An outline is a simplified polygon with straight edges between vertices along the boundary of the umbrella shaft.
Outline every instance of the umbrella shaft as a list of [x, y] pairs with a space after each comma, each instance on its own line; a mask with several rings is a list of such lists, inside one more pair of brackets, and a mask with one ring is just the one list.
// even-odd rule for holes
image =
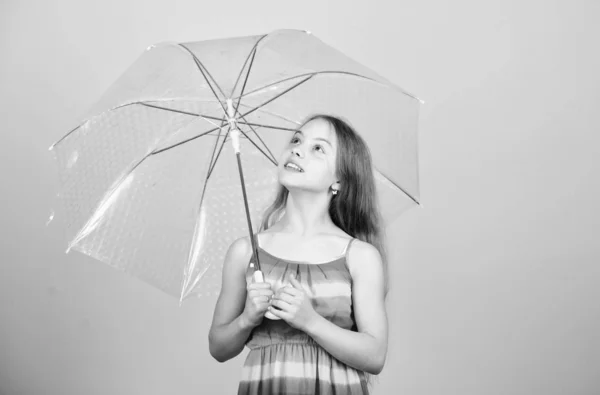
[[252, 248], [255, 264], [255, 270], [261, 270], [258, 255], [256, 243], [254, 236], [249, 209], [246, 190], [245, 185], [241, 160], [240, 152], [237, 152], [236, 155], [240, 177], [241, 184], [244, 202], [246, 215]]

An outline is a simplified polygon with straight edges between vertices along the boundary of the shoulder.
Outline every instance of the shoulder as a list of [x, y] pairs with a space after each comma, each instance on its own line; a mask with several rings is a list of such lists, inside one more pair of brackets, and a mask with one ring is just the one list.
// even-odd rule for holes
[[251, 252], [252, 247], [251, 244], [250, 238], [249, 236], [245, 236], [234, 240], [230, 245], [229, 249], [233, 252], [239, 254], [243, 254], [247, 252]]
[[226, 255], [226, 263], [232, 264], [241, 268], [245, 267], [252, 255], [252, 247], [249, 235], [234, 240], [229, 246]]
[[352, 242], [349, 251], [349, 255], [360, 258], [370, 258], [377, 259], [381, 260], [381, 256], [377, 248], [369, 243], [355, 238]]
[[348, 266], [353, 277], [362, 275], [366, 272], [372, 273], [374, 272], [379, 272], [383, 265], [381, 254], [376, 247], [369, 243], [358, 239], [354, 239], [351, 244], [348, 250]]

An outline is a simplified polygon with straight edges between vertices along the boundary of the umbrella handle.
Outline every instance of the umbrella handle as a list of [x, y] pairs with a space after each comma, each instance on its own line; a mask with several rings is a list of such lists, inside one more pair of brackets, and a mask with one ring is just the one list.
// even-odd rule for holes
[[[264, 282], [263, 272], [259, 270], [255, 270], [253, 274], [253, 278], [255, 282]], [[271, 313], [272, 312], [267, 311], [264, 316], [266, 318], [273, 320], [279, 320], [282, 319], [278, 317]]]

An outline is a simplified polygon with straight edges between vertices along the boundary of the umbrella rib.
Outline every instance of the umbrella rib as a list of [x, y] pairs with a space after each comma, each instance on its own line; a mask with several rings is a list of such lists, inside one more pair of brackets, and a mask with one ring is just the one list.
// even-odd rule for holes
[[[221, 120], [221, 127], [219, 130], [219, 134], [213, 147], [213, 151], [211, 155], [211, 161], [207, 175], [207, 180], [212, 170], [216, 164], [216, 161], [218, 157], [219, 156], [215, 157], [216, 148], [218, 144], [218, 142], [225, 125], [225, 115]], [[226, 139], [226, 135], [224, 140], [225, 141]]]
[[264, 35], [260, 38], [259, 38], [250, 51], [239, 73], [231, 93], [232, 94], [234, 93], [236, 89], [244, 69], [251, 55], [252, 55], [253, 59], [258, 45], [264, 38], [268, 36], [269, 35]]
[[62, 137], [51, 145], [49, 148], [49, 150], [53, 150], [56, 145], [60, 143], [64, 140], [70, 135], [76, 131], [84, 125], [86, 121], [74, 128], [68, 132]]
[[[154, 105], [148, 104], [140, 101], [136, 101], [138, 102], [125, 103], [112, 108], [106, 111], [106, 113], [110, 112], [129, 106], [139, 104], [146, 106], [169, 111], [183, 114], [188, 115], [200, 116], [202, 115], [179, 110], [171, 109]], [[86, 120], [76, 127], [67, 133], [62, 137], [50, 146], [49, 149], [51, 150], [58, 144], [64, 140], [70, 135], [76, 131], [88, 122], [95, 117], [99, 116], [101, 115], [96, 115]]]
[[[299, 125], [299, 122], [297, 122], [293, 120], [279, 114], [274, 113], [265, 109], [260, 109], [260, 112], [267, 114], [278, 119], [282, 120], [291, 124]], [[252, 108], [252, 106], [251, 106], [243, 104], [242, 105], [248, 108]], [[298, 129], [289, 129], [292, 131], [296, 131]], [[282, 130], [286, 130], [288, 129], [284, 129]]]
[[[299, 129], [288, 128], [271, 125], [255, 123], [247, 122], [244, 117], [244, 121], [241, 121], [237, 120], [236, 123], [239, 124], [251, 126], [261, 127], [265, 128], [296, 132]], [[221, 118], [206, 115], [198, 114], [197, 115], [204, 118], [216, 120], [220, 120]]]
[[[216, 120], [223, 121], [224, 118], [221, 118], [213, 116], [206, 115], [198, 113], [194, 113], [186, 111], [173, 109], [150, 104], [146, 103], [140, 102], [140, 104], [150, 107], [163, 110], [170, 111], [187, 115], [199, 117], [209, 120]], [[272, 125], [254, 123], [246, 122], [244, 118], [244, 121], [237, 121], [238, 124], [249, 125], [259, 127], [289, 131], [296, 131], [299, 129], [294, 129], [290, 128], [280, 127]]]
[[[215, 128], [201, 134], [188, 139], [173, 145], [152, 153], [153, 154], [157, 154], [180, 145], [214, 131], [218, 129], [221, 130], [229, 124], [225, 124], [218, 128]], [[237, 128], [264, 156], [276, 166], [277, 166], [277, 161], [268, 156], [250, 137], [249, 139], [248, 135], [240, 128]], [[213, 168], [216, 163], [224, 145], [227, 140], [227, 136], [230, 132], [227, 132], [219, 150], [217, 156], [214, 160], [212, 166]], [[208, 175], [207, 180], [210, 175], [212, 171], [212, 167]], [[219, 136], [221, 135], [219, 131]]]
[[[272, 161], [277, 166], [277, 162], [273, 154], [267, 145], [262, 139], [253, 126], [246, 123], [246, 125], [250, 127], [250, 128], [261, 142], [266, 149], [269, 153], [271, 155]], [[244, 132], [240, 130], [243, 134], [244, 133], [249, 140], [252, 141]], [[242, 120], [243, 118], [245, 122], [246, 120], [242, 115]], [[266, 155], [264, 152], [262, 153]]]
[[[227, 125], [222, 126], [214, 128], [198, 135], [157, 151], [152, 152], [151, 155], [158, 154], [186, 143], [209, 133], [222, 129]], [[293, 86], [287, 89], [287, 90], [272, 98], [258, 107], [254, 108], [246, 113], [239, 116], [243, 117], [255, 111], [286, 93], [313, 77], [309, 75], [309, 77]], [[257, 146], [255, 142], [251, 139], [248, 136], [240, 127], [239, 129], [258, 150], [269, 160], [275, 165], [277, 165], [277, 162], [270, 158], [261, 148]]]
[[225, 99], [226, 95], [225, 94], [219, 85], [203, 63], [198, 59], [194, 53], [183, 44], [177, 44], [184, 48], [193, 58], [196, 64], [206, 81], [209, 86], [215, 97], [219, 102], [225, 114], [228, 113], [227, 112], [222, 102], [219, 98], [213, 87], [208, 79], [206, 74], [209, 74], [208, 75], [222, 95]]
[[[216, 162], [216, 158], [214, 156], [219, 139], [217, 138], [216, 142], [213, 148], [212, 158], [214, 158], [209, 166], [200, 197], [200, 200], [198, 208], [198, 212], [195, 224], [193, 241], [188, 254], [188, 264], [184, 272], [182, 288], [180, 299], [181, 300], [185, 297], [184, 293], [189, 289], [189, 282], [190, 280], [187, 275], [192, 269], [194, 255], [195, 245], [197, 238], [198, 224], [202, 216], [202, 205], [204, 201], [206, 191], [208, 184], [208, 180]], [[222, 124], [219, 130], [219, 138], [225, 122], [225, 116], [221, 120]], [[207, 268], [201, 273], [201, 277], [206, 272]]]
[[[242, 114], [238, 110], [246, 87], [249, 76], [253, 66], [257, 51], [257, 45], [268, 35], [264, 35], [256, 42], [251, 52], [251, 57], [249, 66], [245, 76], [243, 85], [238, 99], [235, 108], [235, 114], [239, 114], [242, 119], [244, 120], [246, 125], [250, 127], [259, 140], [269, 153], [270, 157], [256, 144], [254, 142], [241, 128], [238, 128], [255, 147], [269, 159], [273, 164], [277, 166], [277, 162], [273, 154], [267, 145], [253, 127], [253, 126], [249, 124]], [[233, 95], [238, 84], [242, 73], [250, 55], [249, 54], [237, 78], [233, 89], [231, 93]]]
[[[267, 148], [271, 157], [268, 156], [251, 138], [240, 128], [238, 128], [238, 129], [261, 153], [270, 161], [276, 166], [278, 165], [278, 164], [270, 150]], [[266, 145], [262, 139], [261, 140], [257, 133], [257, 135], [265, 147], [266, 147]]]
[[[153, 108], [161, 110], [169, 111], [186, 115], [188, 115], [202, 118], [206, 120], [210, 123], [215, 126], [218, 126], [214, 123], [209, 121], [210, 120], [219, 120], [223, 121], [223, 119], [222, 118], [207, 116], [202, 114], [185, 111], [181, 110], [173, 109], [166, 107], [159, 106], [142, 102], [139, 103], [142, 104], [142, 105]], [[221, 127], [223, 126], [221, 123]]]
[[[243, 120], [245, 116], [250, 114], [261, 108], [280, 97], [299, 86], [307, 81], [313, 77], [313, 75], [309, 75], [308, 77], [289, 88], [258, 106], [254, 108], [243, 114], [239, 114]], [[239, 129], [257, 149], [263, 153], [275, 166], [278, 163], [272, 159], [259, 147], [256, 144], [253, 140], [249, 138], [247, 134], [239, 128]], [[262, 139], [258, 138], [262, 141]]]
[[221, 129], [228, 125], [225, 125], [220, 127], [216, 127], [200, 134], [189, 138], [187, 139], [172, 145], [156, 151], [151, 152], [150, 155], [155, 155], [171, 149], [203, 136], [205, 135]]
[[[75, 243], [79, 242], [84, 237], [86, 236], [86, 230], [95, 218], [96, 214], [114, 194], [114, 193], [120, 189], [123, 184], [134, 170], [139, 166], [148, 158], [156, 153], [163, 152], [165, 149], [158, 151], [151, 151], [141, 158], [135, 163], [115, 182], [113, 184], [109, 191], [105, 193], [100, 201], [96, 206], [91, 215], [86, 222], [84, 226], [80, 228], [76, 235], [70, 243], [68, 249], [70, 250]], [[203, 135], [211, 131], [201, 134]], [[201, 136], [197, 136], [196, 138]]]
[[[272, 162], [277, 165], [275, 158], [273, 154], [267, 145], [256, 131], [253, 126], [248, 124], [244, 116], [240, 113], [238, 109], [240, 105], [246, 86], [255, 57], [256, 53], [256, 48], [255, 46], [252, 56], [245, 78], [237, 103], [235, 107], [235, 115], [239, 114], [240, 116], [246, 123], [254, 133], [272, 157], [270, 158], [255, 144], [256, 147]], [[252, 143], [252, 140], [242, 131], [242, 132]]]
[[[195, 117], [201, 116], [200, 114], [192, 113], [187, 111], [174, 109], [166, 107], [159, 106], [142, 102], [139, 103], [142, 104], [142, 105], [153, 108], [178, 113], [193, 116], [197, 116]], [[213, 117], [210, 119], [215, 119], [219, 120], [222, 118]]]
[[246, 116], [263, 107], [275, 100], [304, 83], [309, 80], [315, 75], [313, 74], [314, 75], [310, 75], [306, 78], [289, 88], [282, 92], [278, 94], [274, 97], [270, 99], [256, 107], [243, 114], [240, 114], [240, 117], [243, 118]]
[[304, 74], [298, 75], [285, 78], [274, 82], [255, 89], [245, 94], [238, 98], [236, 98], [237, 100], [241, 99], [241, 97], [250, 95], [254, 93], [272, 86], [275, 85], [295, 79], [308, 76], [312, 77], [313, 76], [317, 74], [315, 73], [306, 73]]
[[[50, 146], [49, 149], [51, 150], [58, 144], [64, 140], [70, 135], [76, 131], [92, 119], [94, 116], [90, 117], [92, 118], [87, 119], [84, 121], [79, 125], [67, 133], [62, 137]], [[108, 110], [107, 112], [116, 110], [120, 108], [135, 104], [139, 104], [139, 102], [131, 102], [133, 103], [128, 103], [120, 105]]]
[[88, 229], [103, 206], [105, 206], [112, 196], [118, 191], [129, 176], [139, 165], [147, 159], [149, 155], [147, 154], [136, 163], [124, 174], [112, 185], [108, 192], [104, 193], [104, 194], [99, 202], [93, 210], [91, 215], [88, 218], [84, 226], [80, 228], [75, 236], [69, 243], [67, 252], [82, 239], [89, 234]]
[[[200, 71], [203, 75], [215, 97], [219, 102], [220, 105], [224, 112], [226, 114], [226, 110], [223, 104], [217, 95], [214, 89], [208, 80], [203, 70], [202, 64], [195, 57], [195, 61], [196, 61]], [[218, 86], [215, 81], [215, 85], [221, 90], [219, 86]], [[204, 68], [206, 71], [206, 73], [210, 75], [206, 69]]]
[[[246, 87], [247, 82], [250, 74], [255, 57], [256, 53], [256, 47], [253, 53], [248, 70], [246, 74], [240, 95], [237, 101], [237, 103], [235, 107], [235, 113], [238, 113], [238, 109], [240, 105], [241, 100]], [[235, 91], [232, 91], [232, 95], [233, 93]]]
[[395, 89], [397, 89], [410, 97], [420, 101], [417, 97], [411, 94], [396, 86], [392, 86], [388, 85], [369, 77], [363, 76], [359, 74], [349, 72], [339, 71], [317, 71], [319, 72], [314, 72], [302, 74], [285, 78], [255, 89], [243, 95], [246, 96], [280, 83], [288, 81], [293, 79], [300, 78], [307, 76], [314, 76], [324, 74], [336, 74], [347, 75], [356, 77], [364, 79]]
[[245, 117], [243, 122], [237, 121], [238, 124], [243, 124], [243, 125], [260, 127], [265, 128], [281, 130], [287, 131], [291, 131], [295, 132], [299, 130], [297, 129], [287, 128], [264, 124], [252, 123], [245, 121]]
[[[216, 156], [217, 157], [214, 157], [214, 153], [218, 144], [218, 138], [214, 147], [213, 154], [213, 156], [214, 160], [212, 160], [211, 165], [207, 174], [206, 181], [208, 181], [216, 165], [217, 161], [220, 156], [224, 146], [227, 141], [227, 137], [229, 134], [229, 129], [226, 133], [224, 138], [221, 144], [218, 152]], [[221, 130], [223, 130], [223, 126], [219, 133], [219, 138], [221, 135]], [[222, 125], [224, 126], [228, 126], [227, 123], [226, 125]]]
[[[182, 141], [170, 146], [151, 153], [152, 155], [160, 153], [186, 143], [209, 133], [219, 130], [219, 138], [221, 135], [221, 130], [226, 126], [225, 122], [225, 118], [220, 118], [187, 112], [186, 111], [174, 110], [157, 106], [140, 103], [153, 108], [166, 110], [193, 116], [221, 121], [221, 126], [216, 127], [201, 134]], [[263, 144], [271, 156], [271, 157], [261, 149], [240, 127], [239, 129], [252, 144], [276, 166], [277, 162], [274, 158], [274, 156], [267, 146], [254, 129], [250, 126], [259, 139]], [[210, 163], [213, 168], [216, 162], [216, 157], [213, 162]], [[248, 124], [245, 122], [239, 122], [239, 124]], [[294, 129], [286, 129], [292, 131], [297, 131]], [[277, 127], [271, 126], [272, 128], [281, 129]], [[225, 143], [226, 137], [223, 143]], [[213, 158], [214, 156], [214, 150], [213, 152]]]
[[414, 202], [418, 205], [420, 205], [420, 202], [418, 201], [410, 194], [404, 189], [397, 184], [386, 176], [380, 171], [377, 172], [385, 179], [385, 180], [389, 182], [393, 185], [400, 190]]
[[[239, 131], [259, 150], [273, 165], [277, 166], [278, 164], [275, 160], [269, 157], [251, 138], [249, 138], [247, 134], [240, 128], [238, 128]], [[214, 162], [216, 165], [216, 162], [221, 153], [222, 149], [224, 145], [227, 140], [227, 136], [230, 132], [228, 131], [222, 143], [216, 158], [215, 158]], [[208, 174], [207, 179], [209, 178], [212, 171], [212, 168], [210, 173]], [[223, 129], [228, 124], [224, 125], [219, 129]], [[185, 141], [180, 144], [182, 144], [188, 141]]]
[[[185, 111], [166, 108], [141, 102], [130, 103], [116, 107], [112, 110], [135, 104], [140, 104], [152, 108], [169, 111], [186, 115], [200, 117], [205, 119], [222, 120], [222, 119], [206, 115], [198, 114]], [[150, 155], [155, 155], [188, 142], [220, 129], [227, 125], [223, 125], [209, 130], [198, 135], [157, 151], [150, 153]], [[269, 125], [249, 123], [247, 122], [238, 122], [239, 124], [243, 124], [261, 127], [283, 130], [290, 131], [296, 131], [297, 129], [286, 128]], [[53, 144], [51, 145], [49, 149], [53, 149], [58, 144], [64, 140], [70, 135], [83, 126], [87, 121], [74, 128]], [[241, 115], [242, 117], [258, 109], [260, 107], [257, 107], [245, 114]], [[268, 157], [260, 148], [253, 143], [263, 154]], [[271, 101], [277, 98], [276, 96]], [[268, 104], [268, 102], [264, 104], [263, 105]], [[267, 158], [272, 161], [271, 158]], [[244, 133], [247, 138], [248, 136]], [[254, 131], [258, 135], [258, 134]]]

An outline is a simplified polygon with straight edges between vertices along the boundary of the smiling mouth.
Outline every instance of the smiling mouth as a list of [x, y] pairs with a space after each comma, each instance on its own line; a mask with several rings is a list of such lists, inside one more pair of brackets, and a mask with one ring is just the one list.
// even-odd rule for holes
[[284, 166], [285, 169], [287, 169], [299, 172], [303, 172], [305, 171], [298, 166], [292, 163], [286, 163]]

